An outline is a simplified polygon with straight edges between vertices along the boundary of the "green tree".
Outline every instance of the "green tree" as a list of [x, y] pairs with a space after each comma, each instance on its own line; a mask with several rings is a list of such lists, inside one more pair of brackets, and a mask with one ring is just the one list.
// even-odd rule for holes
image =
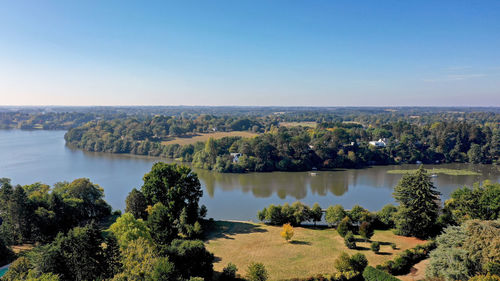
[[426, 171], [421, 166], [415, 174], [404, 175], [403, 177], [395, 188], [394, 197], [400, 205], [396, 217], [396, 227], [398, 234], [406, 236], [427, 237], [435, 232], [436, 222], [439, 211], [439, 193], [434, 186]]
[[374, 234], [374, 230], [372, 224], [368, 222], [362, 222], [359, 228], [359, 233], [364, 239], [368, 241]]
[[311, 219], [314, 223], [315, 227], [316, 225], [316, 223], [321, 221], [323, 214], [322, 210], [319, 204], [317, 203], [315, 203], [312, 208], [311, 211]]
[[153, 205], [157, 203], [162, 203], [166, 209], [170, 217], [174, 220], [179, 218], [184, 208], [186, 208], [187, 214], [187, 223], [194, 224], [199, 218], [199, 209], [198, 202], [202, 195], [201, 185], [197, 176], [189, 167], [175, 164], [170, 164], [159, 162], [153, 165], [151, 171], [143, 176], [144, 183], [141, 190], [147, 200], [149, 205]]
[[345, 245], [350, 249], [356, 249], [356, 240], [352, 232], [350, 231], [345, 235], [344, 239]]
[[393, 228], [395, 225], [394, 219], [396, 212], [397, 214], [397, 209], [394, 205], [390, 204], [387, 204], [376, 214], [380, 222], [383, 223], [386, 228]]
[[338, 225], [337, 227], [337, 231], [341, 237], [345, 237], [347, 233], [351, 230], [352, 226], [350, 219], [346, 215]]
[[268, 279], [268, 275], [267, 271], [262, 263], [258, 263], [252, 262], [249, 266], [247, 270], [247, 279], [250, 281], [265, 281]]
[[342, 205], [336, 205], [334, 206], [329, 206], [326, 211], [325, 215], [325, 219], [326, 221], [330, 226], [337, 225], [345, 218], [347, 214]]
[[481, 147], [479, 144], [473, 143], [467, 153], [468, 158], [470, 163], [475, 163], [475, 164], [484, 162], [483, 161], [483, 157], [481, 149]]
[[147, 217], [147, 202], [146, 198], [142, 193], [142, 192], [134, 188], [128, 195], [126, 199], [126, 207], [125, 211], [132, 214], [135, 218], [145, 220]]
[[375, 241], [371, 243], [370, 248], [374, 253], [378, 253], [380, 250], [380, 243], [376, 241]]
[[207, 280], [211, 278], [213, 273], [213, 269], [214, 255], [206, 250], [204, 243], [199, 240], [177, 240], [173, 240], [166, 253], [174, 264], [176, 268], [183, 278], [186, 279], [192, 276], [202, 277]]
[[152, 208], [147, 221], [147, 225], [150, 230], [151, 235], [153, 242], [157, 245], [165, 246], [169, 245], [171, 241], [178, 237], [179, 232], [174, 223], [175, 218], [173, 218], [169, 212], [168, 208], [164, 206], [161, 202], [155, 204]]
[[145, 241], [152, 242], [150, 231], [145, 222], [141, 219], [137, 219], [130, 213], [126, 213], [121, 216], [111, 225], [109, 229], [114, 235], [117, 239], [119, 244], [122, 249], [128, 247], [129, 243], [139, 238], [143, 238]]
[[232, 263], [228, 263], [226, 267], [224, 267], [222, 272], [220, 278], [221, 281], [231, 281], [236, 280], [237, 266]]

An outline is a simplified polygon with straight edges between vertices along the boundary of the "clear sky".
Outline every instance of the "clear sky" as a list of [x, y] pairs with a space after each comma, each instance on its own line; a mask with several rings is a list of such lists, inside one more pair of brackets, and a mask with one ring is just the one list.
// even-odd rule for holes
[[464, 1], [424, 1], [420, 0], [368, 1], [267, 0], [133, 1], [120, 0], [78, 1], [22, 0], [0, 1], [0, 105], [265, 105], [374, 106], [407, 105], [500, 106], [500, 0]]

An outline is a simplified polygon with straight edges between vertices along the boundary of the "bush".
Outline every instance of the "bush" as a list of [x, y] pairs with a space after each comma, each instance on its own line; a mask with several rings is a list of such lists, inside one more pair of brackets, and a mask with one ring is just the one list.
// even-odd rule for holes
[[399, 281], [401, 280], [383, 271], [370, 266], [367, 266], [363, 272], [362, 276], [365, 280], [366, 281]]
[[345, 237], [352, 227], [351, 220], [346, 215], [339, 224], [337, 228], [337, 231], [341, 237]]
[[262, 263], [251, 263], [248, 268], [247, 272], [247, 279], [250, 281], [266, 281], [268, 277], [268, 275], [267, 271]]
[[392, 243], [390, 244], [392, 249], [395, 250], [397, 249], [397, 245], [394, 243]]
[[371, 245], [370, 249], [371, 247], [371, 249], [374, 253], [378, 253], [380, 250], [380, 243], [378, 242], [372, 242]]
[[345, 245], [350, 249], [355, 249], [356, 247], [355, 238], [352, 232], [350, 231], [345, 235], [344, 239]]
[[359, 228], [359, 233], [365, 240], [369, 240], [374, 234], [374, 231], [371, 223], [365, 221], [363, 222], [362, 222]]
[[411, 249], [407, 249], [395, 257], [394, 260], [388, 261], [381, 265], [378, 265], [377, 268], [388, 272], [394, 275], [398, 275], [407, 274], [413, 265], [428, 257], [430, 251], [436, 248], [436, 244], [433, 240], [425, 244], [417, 246]]
[[293, 227], [289, 224], [285, 224], [283, 225], [283, 229], [280, 233], [281, 237], [283, 237], [287, 242], [292, 239], [293, 235], [294, 235], [294, 231]]
[[228, 281], [235, 280], [236, 278], [237, 266], [232, 263], [228, 263], [228, 264], [223, 270], [220, 277], [220, 281]]
[[472, 277], [469, 281], [500, 281], [500, 277], [497, 275], [492, 275], [489, 274], [485, 275], [480, 275]]

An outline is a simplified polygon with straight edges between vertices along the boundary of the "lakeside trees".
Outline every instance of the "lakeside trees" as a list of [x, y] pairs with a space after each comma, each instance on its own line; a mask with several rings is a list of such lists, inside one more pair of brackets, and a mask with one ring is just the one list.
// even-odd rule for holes
[[[417, 163], [448, 163], [455, 162], [488, 163], [496, 162], [500, 156], [500, 130], [498, 126], [499, 114], [472, 114], [469, 119], [464, 120], [449, 114], [440, 112], [426, 113], [420, 112], [420, 118], [399, 114], [388, 115], [382, 111], [368, 117], [365, 113], [354, 110], [352, 114], [328, 115], [311, 112], [305, 115], [227, 116], [206, 115], [192, 116], [188, 118], [173, 116], [141, 116], [93, 121], [86, 124], [69, 130], [65, 137], [69, 145], [88, 151], [137, 154], [181, 159], [192, 163], [197, 167], [225, 172], [304, 171], [314, 167], [319, 169], [352, 168], [376, 164]], [[161, 141], [188, 134], [213, 132], [218, 131], [251, 130], [262, 134], [252, 138], [228, 137], [218, 139], [208, 139], [205, 143], [164, 145]], [[313, 120], [317, 122], [317, 127], [292, 127], [280, 126], [280, 122], [288, 120], [303, 121]], [[376, 148], [368, 142], [384, 138], [384, 145]], [[242, 153], [236, 162], [229, 153]]]

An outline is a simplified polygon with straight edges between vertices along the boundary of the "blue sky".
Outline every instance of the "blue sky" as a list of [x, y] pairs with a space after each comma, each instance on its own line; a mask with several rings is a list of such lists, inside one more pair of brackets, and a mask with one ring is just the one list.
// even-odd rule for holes
[[293, 1], [245, 1], [241, 0], [221, 1], [89, 1], [0, 1], [0, 105], [304, 105], [326, 106], [457, 105], [500, 106], [500, 1]]

